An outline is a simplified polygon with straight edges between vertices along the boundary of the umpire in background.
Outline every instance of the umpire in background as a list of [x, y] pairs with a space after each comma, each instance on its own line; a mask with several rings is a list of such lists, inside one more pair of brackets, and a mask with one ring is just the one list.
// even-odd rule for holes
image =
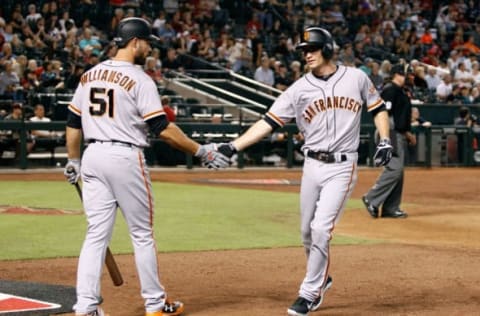
[[412, 108], [409, 94], [406, 90], [406, 65], [402, 64], [397, 64], [393, 66], [391, 71], [392, 77], [391, 83], [387, 84], [382, 91], [381, 95], [384, 100], [389, 113], [390, 125], [390, 137], [393, 148], [393, 156], [389, 163], [384, 167], [383, 171], [369, 192], [362, 197], [363, 202], [370, 215], [374, 218], [379, 217], [379, 209], [382, 207], [381, 217], [392, 218], [407, 218], [407, 213], [400, 208], [403, 186], [405, 155], [407, 144], [416, 145], [416, 136], [410, 132], [411, 126], [411, 110]]

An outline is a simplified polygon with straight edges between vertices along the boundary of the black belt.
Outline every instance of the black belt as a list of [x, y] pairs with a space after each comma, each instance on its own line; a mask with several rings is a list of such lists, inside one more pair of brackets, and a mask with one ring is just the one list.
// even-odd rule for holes
[[327, 163], [342, 162], [347, 161], [347, 155], [345, 154], [341, 154], [339, 158], [341, 159], [336, 159], [335, 155], [334, 153], [324, 152], [320, 152], [308, 151], [307, 154], [308, 157]]
[[87, 141], [88, 144], [95, 143], [101, 143], [101, 144], [105, 143], [109, 143], [113, 145], [117, 145], [127, 147], [133, 148], [137, 148], [140, 147], [136, 145], [131, 143], [122, 141], [114, 140], [101, 140], [91, 139]]

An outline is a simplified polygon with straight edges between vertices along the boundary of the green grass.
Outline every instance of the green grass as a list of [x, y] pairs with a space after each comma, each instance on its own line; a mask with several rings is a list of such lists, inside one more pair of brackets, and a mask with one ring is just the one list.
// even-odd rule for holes
[[[241, 189], [164, 183], [155, 183], [153, 185], [155, 204], [155, 235], [159, 251], [187, 251], [301, 246], [299, 230], [298, 194]], [[85, 233], [86, 223], [84, 215], [28, 215], [0, 214], [0, 260], [77, 256]], [[63, 182], [10, 182], [0, 182], [0, 204], [5, 205], [62, 209], [74, 211], [83, 210], [75, 188]], [[118, 215], [111, 246], [113, 253], [132, 253], [131, 243], [123, 217]], [[348, 244], [369, 243], [369, 240], [335, 235], [334, 244]]]

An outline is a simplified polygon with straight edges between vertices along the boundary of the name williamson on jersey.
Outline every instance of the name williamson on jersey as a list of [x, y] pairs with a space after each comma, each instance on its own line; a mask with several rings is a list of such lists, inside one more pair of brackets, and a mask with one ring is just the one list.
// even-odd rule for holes
[[123, 75], [123, 73], [121, 72], [105, 69], [96, 70], [90, 71], [86, 73], [81, 76], [80, 82], [82, 86], [89, 82], [96, 81], [103, 81], [111, 83], [117, 84], [126, 90], [129, 91], [136, 85], [136, 81], [131, 78], [127, 75]]
[[309, 124], [318, 113], [323, 112], [334, 109], [342, 109], [350, 111], [356, 113], [361, 110], [362, 104], [356, 100], [352, 98], [340, 96], [332, 97], [328, 97], [325, 99], [319, 99], [315, 100], [312, 104], [307, 107], [302, 114], [303, 117]]

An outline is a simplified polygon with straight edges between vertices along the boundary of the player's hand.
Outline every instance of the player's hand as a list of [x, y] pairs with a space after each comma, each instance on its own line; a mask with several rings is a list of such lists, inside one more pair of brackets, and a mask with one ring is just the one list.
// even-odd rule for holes
[[388, 164], [392, 157], [392, 154], [393, 148], [388, 138], [383, 138], [379, 143], [376, 148], [376, 151], [373, 158], [376, 166], [384, 166]]
[[218, 151], [217, 144], [213, 143], [209, 143], [211, 144], [201, 145], [195, 155], [195, 156], [200, 158], [203, 165], [211, 169], [215, 169], [225, 168], [230, 165], [230, 159], [226, 156]]
[[64, 171], [64, 175], [69, 183], [74, 184], [78, 182], [80, 178], [80, 160], [78, 159], [69, 159], [66, 164], [65, 167]]
[[231, 143], [222, 143], [218, 145], [218, 151], [224, 155], [230, 158], [236, 153], [237, 153], [237, 149], [234, 147], [233, 143], [229, 142]]

